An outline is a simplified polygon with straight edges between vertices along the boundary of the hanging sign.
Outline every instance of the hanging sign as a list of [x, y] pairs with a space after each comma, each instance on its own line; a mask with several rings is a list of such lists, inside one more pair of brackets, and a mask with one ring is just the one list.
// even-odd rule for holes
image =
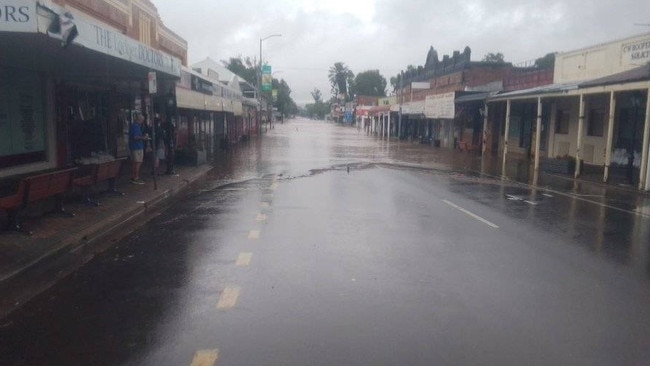
[[153, 71], [148, 73], [149, 91], [150, 94], [156, 94], [157, 92], [157, 79], [156, 72]]

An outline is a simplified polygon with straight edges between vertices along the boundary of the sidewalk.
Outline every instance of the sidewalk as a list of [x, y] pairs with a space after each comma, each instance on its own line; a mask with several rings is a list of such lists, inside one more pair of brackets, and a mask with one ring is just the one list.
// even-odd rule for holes
[[[129, 182], [130, 164], [126, 163], [122, 168], [121, 176], [116, 183], [117, 190], [126, 193], [122, 196], [106, 193], [100, 193], [93, 196], [101, 203], [98, 207], [86, 205], [81, 198], [80, 192], [74, 190], [64, 202], [65, 210], [74, 213], [74, 217], [62, 217], [57, 215], [34, 217], [26, 217], [23, 221], [34, 234], [30, 236], [20, 233], [0, 231], [0, 294], [0, 318], [21, 302], [29, 298], [30, 294], [46, 288], [79, 264], [90, 259], [94, 254], [103, 250], [101, 246], [116, 240], [128, 234], [128, 227], [144, 222], [153, 217], [156, 212], [171, 202], [173, 198], [184, 194], [193, 184], [201, 181], [213, 167], [207, 164], [198, 167], [176, 166], [177, 176], [157, 176], [157, 190], [154, 190], [153, 176], [149, 174], [151, 165], [142, 166], [144, 185], [134, 185]], [[94, 187], [93, 191], [98, 192], [106, 189], [108, 183], [104, 182]], [[30, 288], [29, 292], [21, 289]]]

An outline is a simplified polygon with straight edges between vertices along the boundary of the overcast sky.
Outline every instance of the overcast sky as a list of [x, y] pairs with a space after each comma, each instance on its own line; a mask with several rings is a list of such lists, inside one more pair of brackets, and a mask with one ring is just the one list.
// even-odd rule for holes
[[313, 102], [310, 92], [319, 88], [326, 99], [331, 95], [327, 77], [328, 69], [336, 62], [344, 62], [355, 74], [377, 68], [387, 81], [409, 65], [424, 65], [429, 47], [433, 46], [441, 57], [470, 46], [473, 61], [479, 61], [488, 53], [503, 53], [507, 62], [519, 63], [535, 59], [551, 52], [569, 51], [634, 35], [650, 32], [650, 0], [477, 0], [455, 1], [419, 0], [197, 0], [188, 1], [167, 0], [153, 0], [165, 25], [187, 40], [190, 64], [208, 57], [218, 61], [240, 56], [258, 59], [260, 39], [273, 34], [283, 34], [263, 41], [263, 59], [273, 66], [274, 78], [285, 79], [292, 90], [292, 97], [299, 104]]

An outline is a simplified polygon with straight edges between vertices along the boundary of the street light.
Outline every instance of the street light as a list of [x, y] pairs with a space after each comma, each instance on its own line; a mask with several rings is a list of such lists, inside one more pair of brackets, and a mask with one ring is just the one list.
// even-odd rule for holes
[[261, 130], [262, 126], [261, 122], [262, 106], [262, 95], [261, 97], [262, 89], [262, 67], [263, 63], [262, 58], [262, 42], [267, 39], [274, 37], [280, 37], [283, 35], [279, 34], [273, 34], [263, 38], [260, 38], [259, 48], [260, 52], [259, 66], [258, 70], [259, 74], [258, 82], [259, 80], [258, 87], [259, 91], [258, 95], [258, 99], [260, 111], [259, 115], [260, 133], [261, 134]]

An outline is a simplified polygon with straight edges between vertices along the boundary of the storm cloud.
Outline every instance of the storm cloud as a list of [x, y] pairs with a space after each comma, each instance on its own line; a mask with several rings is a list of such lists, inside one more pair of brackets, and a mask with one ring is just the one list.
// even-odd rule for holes
[[336, 62], [344, 62], [355, 73], [377, 68], [387, 81], [409, 65], [423, 65], [429, 48], [433, 46], [441, 56], [468, 46], [472, 49], [472, 60], [478, 61], [488, 53], [503, 53], [507, 62], [523, 63], [553, 52], [569, 51], [638, 34], [650, 32], [650, 2], [641, 0], [570, 1], [514, 0], [435, 1], [427, 0], [276, 0], [272, 1], [196, 0], [185, 2], [166, 0], [153, 0], [165, 25], [188, 41], [190, 64], [208, 57], [218, 61], [240, 56], [258, 59], [260, 38], [280, 33], [283, 37], [273, 37], [263, 42], [263, 58], [272, 65], [277, 79], [285, 79], [292, 89], [292, 96], [298, 104], [312, 102], [310, 91], [319, 88], [325, 97], [331, 96], [327, 76], [328, 68]]

